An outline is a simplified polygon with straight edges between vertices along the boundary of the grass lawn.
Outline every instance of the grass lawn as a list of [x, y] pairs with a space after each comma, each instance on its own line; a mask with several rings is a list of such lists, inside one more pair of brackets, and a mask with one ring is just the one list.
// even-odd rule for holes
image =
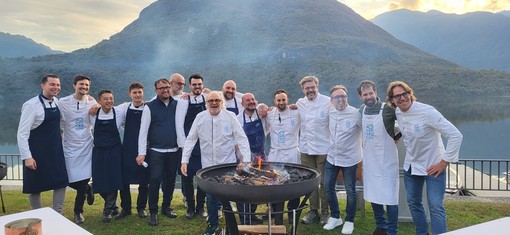
[[[160, 214], [159, 217], [159, 225], [151, 228], [148, 224], [148, 219], [140, 219], [135, 214], [122, 220], [105, 223], [100, 222], [104, 200], [97, 193], [95, 196], [95, 203], [91, 206], [86, 204], [84, 208], [84, 216], [86, 220], [82, 227], [94, 234], [188, 234], [192, 235], [203, 234], [206, 227], [206, 221], [197, 217], [191, 220], [185, 218], [185, 208], [182, 202], [182, 195], [176, 193], [171, 207], [177, 211], [178, 217], [174, 219], [168, 218]], [[447, 201], [446, 205], [448, 220], [448, 230], [453, 230], [484, 222], [503, 217], [510, 216], [510, 204], [502, 203], [472, 202], [457, 202]], [[23, 194], [17, 190], [4, 190], [3, 193], [6, 209], [8, 214], [29, 210], [28, 196]], [[353, 234], [361, 234], [365, 235], [373, 231], [375, 224], [370, 204], [365, 205], [366, 213], [364, 219], [358, 211], [355, 220], [355, 229]], [[319, 223], [309, 225], [300, 224], [298, 227], [298, 234], [340, 234], [341, 226], [331, 231], [323, 230]], [[75, 191], [68, 191], [66, 195], [66, 202], [64, 208], [64, 215], [71, 220], [73, 219], [73, 206]], [[411, 223], [399, 223], [399, 234], [414, 234], [414, 225]], [[51, 193], [46, 192], [42, 194], [43, 196], [43, 206], [51, 206]], [[345, 200], [340, 199], [341, 214], [344, 216], [345, 206]], [[259, 211], [264, 211], [266, 206], [259, 206]], [[134, 203], [136, 194], [132, 193]], [[222, 219], [220, 223], [225, 223]], [[286, 230], [290, 232], [290, 227]], [[132, 212], [136, 212], [135, 208]]]

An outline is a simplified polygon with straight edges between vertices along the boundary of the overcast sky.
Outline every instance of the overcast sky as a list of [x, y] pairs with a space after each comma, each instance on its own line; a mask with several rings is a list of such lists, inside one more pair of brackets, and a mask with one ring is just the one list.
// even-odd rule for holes
[[[23, 35], [50, 47], [55, 50], [60, 50], [68, 52], [82, 48], [88, 48], [120, 31], [126, 26], [137, 18], [141, 10], [151, 4], [155, 0], [0, 0], [0, 32]], [[476, 11], [485, 11], [498, 12], [504, 10], [510, 10], [510, 0], [339, 0], [367, 19], [371, 19], [376, 16], [387, 11], [403, 8], [425, 12], [434, 9], [449, 13], [461, 13]]]

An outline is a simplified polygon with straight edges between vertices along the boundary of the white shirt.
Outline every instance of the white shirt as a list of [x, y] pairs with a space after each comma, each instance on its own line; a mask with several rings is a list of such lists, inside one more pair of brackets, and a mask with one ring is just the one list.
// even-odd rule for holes
[[202, 167], [207, 167], [220, 164], [231, 163], [236, 163], [235, 146], [233, 145], [238, 144], [239, 150], [243, 157], [244, 162], [251, 162], [251, 154], [248, 139], [243, 130], [234, 113], [228, 111], [224, 109], [216, 116], [212, 116], [207, 110], [198, 114], [193, 123], [190, 131], [185, 141], [181, 163], [189, 163], [189, 159], [192, 151], [197, 141], [200, 140], [201, 158]]
[[[447, 120], [433, 107], [429, 105], [414, 101], [411, 106], [406, 112], [402, 112], [398, 107], [396, 110], [397, 121], [403, 135], [403, 139], [406, 150], [406, 155], [403, 166], [406, 171], [411, 166], [411, 171], [413, 175], [427, 175], [427, 169], [443, 160], [447, 162], [457, 162], [460, 148], [463, 137], [459, 130], [453, 124]], [[447, 145], [445, 150], [441, 135], [447, 138]]]
[[[17, 141], [22, 161], [23, 160], [30, 158], [33, 158], [29, 147], [28, 140], [30, 136], [30, 131], [36, 128], [41, 125], [44, 120], [45, 116], [45, 111], [43, 106], [42, 106], [38, 95], [37, 97], [32, 98], [24, 103], [21, 110], [20, 122], [19, 123], [17, 135]], [[46, 108], [49, 108], [58, 106], [58, 100], [56, 97], [51, 100], [46, 100], [43, 96], [43, 101]]]
[[271, 143], [270, 152], [268, 156], [268, 161], [275, 162], [282, 162], [299, 164], [300, 160], [298, 144], [300, 124], [301, 124], [298, 110], [292, 110], [288, 108], [283, 111], [281, 111], [275, 107], [273, 110], [268, 112], [267, 119], [268, 128], [270, 129], [270, 135]]
[[[99, 120], [110, 120], [114, 118], [113, 110], [115, 110], [116, 125], [118, 130], [120, 131], [122, 129], [122, 125], [125, 119], [125, 116], [124, 116], [126, 112], [119, 107], [115, 108], [115, 106], [109, 113], [105, 113], [103, 109], [100, 109], [97, 118]], [[95, 126], [96, 116], [92, 116], [91, 114], [90, 119], [91, 123], [93, 128]]]
[[124, 128], [128, 109], [130, 110], [134, 110], [143, 111], [144, 109], [145, 104], [144, 103], [140, 106], [139, 107], [135, 107], [132, 103], [133, 102], [125, 102], [117, 106], [115, 106], [116, 112], [120, 112], [117, 110], [122, 110], [123, 112], [122, 118], [123, 116], [122, 124], [122, 128]]
[[325, 155], [329, 152], [330, 142], [329, 117], [330, 101], [329, 97], [328, 97], [319, 93], [316, 98], [310, 101], [306, 97], [298, 99], [296, 103], [300, 116], [301, 121], [300, 138], [300, 144], [299, 146], [301, 153], [312, 155]]
[[237, 92], [236, 91], [234, 98], [235, 96], [235, 98], [228, 100], [225, 99], [225, 107], [228, 108], [236, 108], [236, 104], [237, 102], [237, 107], [239, 111], [239, 113], [242, 113], [244, 110], [244, 108], [241, 103], [242, 101], [242, 96], [245, 94]]
[[344, 110], [340, 111], [336, 110], [332, 105], [329, 115], [329, 128], [331, 132], [332, 138], [331, 146], [328, 153], [327, 160], [330, 163], [335, 166], [348, 167], [355, 165], [362, 161], [362, 134], [361, 115], [358, 109], [349, 105]]
[[177, 104], [177, 108], [176, 109], [180, 111], [176, 113], [176, 118], [175, 116], [177, 130], [176, 128], [177, 133], [180, 133], [176, 136], [178, 136], [177, 142], [178, 146], [182, 148], [186, 139], [184, 128], [184, 126], [185, 118], [187, 114], [187, 110], [190, 102], [193, 104], [197, 104], [205, 102], [203, 98], [202, 97], [206, 98], [206, 95], [199, 95], [197, 96], [190, 94], [189, 100], [179, 99]]

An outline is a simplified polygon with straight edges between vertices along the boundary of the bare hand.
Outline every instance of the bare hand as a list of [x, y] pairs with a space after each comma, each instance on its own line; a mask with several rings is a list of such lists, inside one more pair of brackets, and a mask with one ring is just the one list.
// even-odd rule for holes
[[290, 110], [297, 110], [298, 108], [296, 104], [292, 104], [288, 106]]
[[212, 91], [208, 88], [204, 88], [202, 92], [204, 94], [208, 94]]
[[444, 172], [448, 165], [448, 164], [446, 161], [442, 160], [437, 164], [433, 165], [428, 169], [427, 170], [427, 174], [431, 176], [437, 177], [443, 172]]
[[259, 107], [259, 112], [260, 118], [265, 118], [267, 115], [268, 110], [268, 106], [265, 104], [261, 104]]
[[37, 169], [37, 165], [35, 159], [31, 158], [26, 159], [24, 161], [26, 162], [24, 162], [26, 167], [32, 170], [36, 170]]
[[139, 155], [136, 157], [136, 161], [137, 165], [142, 165], [142, 164], [145, 159], [145, 155]]
[[182, 93], [181, 97], [180, 98], [184, 100], [189, 100], [190, 94], [191, 93]]
[[244, 162], [241, 161], [236, 167], [236, 171], [239, 172], [241, 172], [244, 168]]
[[98, 110], [101, 106], [101, 105], [97, 103], [93, 105], [89, 110], [89, 115], [94, 116], [96, 115]]
[[188, 176], [187, 171], [187, 163], [181, 163], [181, 172], [184, 176]]

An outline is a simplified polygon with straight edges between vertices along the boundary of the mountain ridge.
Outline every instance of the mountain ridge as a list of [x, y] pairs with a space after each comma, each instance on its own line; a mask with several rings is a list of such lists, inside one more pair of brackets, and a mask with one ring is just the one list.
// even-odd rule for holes
[[22, 35], [15, 35], [8, 33], [0, 32], [0, 57], [8, 58], [23, 57], [27, 57], [42, 56], [52, 54], [59, 54], [64, 52], [52, 49], [44, 44], [35, 42], [34, 40]]

